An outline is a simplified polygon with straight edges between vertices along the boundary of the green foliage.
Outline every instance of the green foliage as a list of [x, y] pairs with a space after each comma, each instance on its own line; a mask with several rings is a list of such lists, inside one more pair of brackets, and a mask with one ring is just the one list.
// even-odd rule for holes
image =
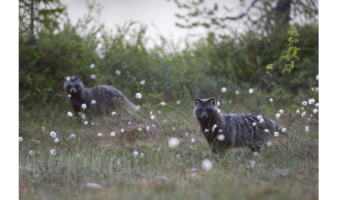
[[283, 73], [286, 71], [289, 73], [291, 73], [291, 70], [295, 67], [294, 65], [294, 61], [295, 57], [298, 61], [299, 59], [297, 56], [297, 52], [301, 50], [294, 45], [300, 41], [295, 37], [299, 37], [299, 35], [295, 30], [293, 25], [291, 29], [288, 33], [290, 36], [288, 39], [289, 43], [289, 47], [286, 55], [281, 57], [281, 59], [287, 60], [288, 62], [290, 61], [291, 63], [285, 65], [285, 69], [281, 72]]

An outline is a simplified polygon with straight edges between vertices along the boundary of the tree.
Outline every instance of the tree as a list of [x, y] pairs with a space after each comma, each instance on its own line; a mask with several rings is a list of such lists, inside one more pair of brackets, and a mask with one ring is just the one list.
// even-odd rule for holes
[[[269, 32], [274, 26], [282, 29], [289, 24], [292, 19], [291, 16], [295, 18], [302, 17], [312, 20], [317, 21], [318, 11], [317, 5], [319, 1], [315, 0], [252, 0], [246, 10], [236, 15], [231, 15], [231, 11], [225, 5], [222, 10], [218, 8], [218, 4], [214, 4], [213, 8], [207, 8], [204, 4], [204, 0], [194, 1], [183, 3], [178, 0], [174, 0], [179, 8], [188, 10], [187, 15], [175, 14], [182, 22], [177, 22], [176, 25], [183, 28], [191, 28], [201, 26], [208, 28], [215, 27], [223, 29], [229, 26], [231, 22], [235, 22], [239, 20], [247, 20], [247, 26], [254, 27], [263, 32]], [[246, 0], [239, 0], [242, 6], [245, 4]]]

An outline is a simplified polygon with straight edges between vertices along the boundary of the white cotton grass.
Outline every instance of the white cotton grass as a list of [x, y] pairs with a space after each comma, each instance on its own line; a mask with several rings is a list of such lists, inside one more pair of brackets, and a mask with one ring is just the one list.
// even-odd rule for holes
[[297, 108], [296, 113], [296, 114], [300, 114], [300, 112]]
[[120, 70], [116, 70], [115, 72], [118, 76], [119, 74], [120, 76], [121, 72]]
[[271, 104], [273, 101], [273, 99], [271, 97], [270, 100]]
[[210, 160], [206, 159], [204, 160], [203, 160], [201, 164], [201, 168], [205, 171], [210, 171], [212, 168], [212, 162]]
[[96, 79], [96, 75], [95, 74], [91, 74], [90, 77], [92, 79]]
[[97, 103], [96, 100], [92, 100], [91, 103], [92, 104], [96, 104]]
[[306, 114], [306, 112], [302, 112], [301, 115], [303, 118]]
[[254, 123], [251, 125], [256, 126], [256, 122], [252, 122]]
[[222, 131], [224, 130], [220, 129], [218, 131], [220, 134], [224, 132]]
[[131, 121], [129, 121], [128, 123], [130, 126], [131, 122]]
[[250, 95], [251, 93], [252, 95], [254, 91], [251, 87], [249, 90]]
[[175, 103], [179, 105], [180, 104], [180, 100], [179, 100]]
[[96, 66], [95, 65], [93, 62], [90, 66], [91, 70], [92, 69]]
[[318, 82], [319, 80], [319, 74], [317, 74], [316, 79]]
[[164, 102], [159, 103], [163, 106], [165, 106], [167, 104]]
[[283, 114], [284, 112], [283, 108], [282, 110], [281, 108], [279, 111], [280, 114]]
[[58, 143], [59, 141], [58, 137], [57, 139], [56, 137], [54, 140], [55, 143]]
[[185, 134], [186, 138], [189, 134], [187, 131]]
[[112, 112], [112, 115], [116, 115], [116, 112]]
[[42, 130], [43, 131], [45, 131], [45, 127], [43, 125]]
[[139, 155], [138, 151], [134, 151], [133, 154], [134, 157], [137, 157]]
[[124, 133], [124, 129], [121, 129], [121, 133]]
[[30, 150], [29, 152], [30, 156], [34, 156], [35, 155], [35, 151], [34, 150]]
[[286, 132], [288, 130], [286, 128], [282, 128], [282, 132]]
[[221, 112], [220, 108], [219, 110], [218, 108], [217, 113], [220, 114]]
[[263, 118], [261, 117], [263, 116], [259, 115], [258, 114], [257, 119], [261, 120]]
[[266, 132], [270, 132], [269, 129], [265, 129], [264, 131]]
[[226, 89], [228, 88], [224, 87], [220, 90], [224, 93], [228, 90]]
[[266, 145], [269, 147], [273, 144], [272, 143], [271, 141], [267, 141]]
[[274, 132], [274, 136], [277, 137], [279, 136], [279, 132]]
[[317, 103], [316, 102], [315, 107], [319, 107], [319, 103]]
[[314, 109], [313, 112], [314, 114], [318, 113], [318, 109]]
[[239, 95], [239, 91], [235, 91], [235, 94], [238, 95]]
[[139, 106], [141, 105], [137, 105], [136, 108], [138, 110], [140, 110], [141, 107]]
[[220, 102], [217, 102], [217, 106], [220, 106]]
[[154, 120], [156, 118], [154, 117], [156, 116], [152, 115], [150, 116], [151, 120]]
[[209, 129], [205, 129], [205, 133], [209, 132]]
[[66, 77], [66, 81], [70, 81], [70, 77], [68, 77], [70, 76]]
[[150, 129], [149, 125], [148, 127], [147, 125], [146, 130], [149, 131]]
[[212, 132], [214, 132], [217, 127], [217, 125], [215, 123], [212, 128]]
[[169, 148], [174, 148], [178, 146], [180, 142], [178, 138], [174, 137], [172, 137], [168, 140], [168, 144]]
[[308, 105], [307, 104], [307, 101], [303, 101], [302, 104], [304, 106]]
[[86, 104], [82, 104], [81, 106], [83, 110], [87, 108], [87, 105]]
[[141, 86], [142, 85], [145, 85], [146, 81], [144, 80], [140, 81]]
[[88, 123], [88, 121], [85, 121], [84, 124], [87, 125]]
[[82, 114], [81, 118], [84, 119], [86, 118], [86, 115], [84, 114]]
[[102, 133], [98, 133], [97, 136], [98, 137], [102, 137]]
[[254, 156], [258, 156], [259, 154], [257, 151], [253, 153]]
[[56, 132], [52, 131], [51, 130], [50, 135], [52, 138], [56, 138], [57, 136]]
[[315, 99], [309, 99], [308, 102], [309, 106], [310, 105], [315, 103]]
[[21, 137], [19, 137], [19, 142], [22, 142], [23, 140], [23, 138]]
[[265, 122], [264, 119], [259, 119], [261, 120], [258, 122], [263, 123]]
[[76, 135], [75, 134], [71, 134], [70, 137], [70, 139], [72, 139], [76, 138]]
[[141, 153], [140, 156], [140, 158], [143, 158], [144, 157], [144, 153]]
[[281, 114], [279, 113], [278, 114], [277, 112], [276, 117], [278, 120], [281, 116]]
[[142, 130], [142, 128], [138, 128], [138, 131], [141, 132]]
[[111, 136], [113, 137], [117, 134], [115, 132], [111, 132]]
[[191, 140], [192, 143], [195, 143], [195, 139], [193, 137]]
[[72, 117], [73, 115], [70, 111], [67, 113], [68, 117]]
[[174, 131], [177, 129], [174, 127], [171, 129]]
[[136, 96], [134, 96], [138, 99], [141, 99], [142, 98], [142, 94], [140, 93], [136, 93]]
[[68, 98], [71, 98], [71, 94], [68, 94]]
[[51, 155], [56, 155], [56, 150], [54, 149], [53, 148], [50, 152]]
[[225, 139], [225, 135], [223, 134], [219, 134], [217, 137], [217, 138], [219, 141], [223, 141]]
[[305, 128], [305, 132], [309, 132], [309, 126], [306, 126]]

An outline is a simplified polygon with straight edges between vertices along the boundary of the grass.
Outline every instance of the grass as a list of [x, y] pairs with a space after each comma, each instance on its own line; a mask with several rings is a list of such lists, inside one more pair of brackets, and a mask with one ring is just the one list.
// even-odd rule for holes
[[[152, 110], [156, 117], [154, 121], [149, 120], [148, 109], [141, 114], [147, 118], [136, 115], [136, 120], [128, 115], [108, 116], [92, 119], [98, 125], [84, 125], [82, 120], [80, 125], [76, 119], [67, 117], [67, 110], [60, 112], [40, 113], [41, 121], [38, 117], [20, 121], [20, 136], [24, 138], [19, 147], [19, 199], [204, 199], [318, 199], [318, 125], [311, 124], [309, 133], [303, 132], [307, 122], [305, 118], [300, 118], [297, 124], [287, 129], [296, 136], [296, 141], [291, 141], [283, 135], [272, 139], [272, 145], [263, 147], [259, 155], [255, 156], [249, 149], [230, 149], [224, 157], [213, 155], [204, 138], [198, 129], [197, 123], [192, 116], [192, 108], [189, 101], [186, 106], [181, 105], [170, 111], [161, 108]], [[138, 123], [156, 124], [155, 128], [146, 135], [136, 131], [133, 143], [119, 137], [120, 133], [115, 137], [110, 136], [111, 131], [119, 132], [120, 128], [134, 127]], [[168, 138], [174, 136], [182, 140], [177, 148], [170, 149], [167, 144]], [[212, 171], [205, 171], [201, 169], [201, 162], [207, 158], [213, 163]], [[236, 111], [243, 112], [251, 109], [237, 102], [231, 107]], [[56, 132], [60, 141], [57, 145], [49, 135], [51, 130]], [[103, 189], [87, 188], [86, 183], [98, 183]], [[144, 154], [143, 158], [132, 156], [135, 150]], [[36, 150], [35, 156], [29, 156], [29, 150]], [[56, 156], [50, 154], [50, 149], [56, 149]], [[75, 139], [69, 139], [71, 133], [77, 134]], [[103, 133], [103, 137], [97, 137], [98, 132]], [[40, 126], [45, 126], [46, 130], [42, 131]], [[192, 143], [191, 138], [195, 138], [196, 142]], [[164, 119], [168, 119], [166, 123], [162, 123]], [[274, 115], [266, 114], [267, 118]], [[177, 130], [172, 130], [173, 125]], [[253, 166], [251, 161], [256, 161]], [[279, 119], [278, 123], [283, 124]], [[159, 109], [162, 113], [158, 114]]]

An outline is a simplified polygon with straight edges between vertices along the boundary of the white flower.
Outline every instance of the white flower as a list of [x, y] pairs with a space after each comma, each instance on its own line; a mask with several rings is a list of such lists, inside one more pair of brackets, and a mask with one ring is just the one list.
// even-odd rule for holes
[[150, 116], [153, 114], [151, 110], [150, 112]]
[[153, 116], [152, 114], [150, 118], [152, 119], [150, 120], [152, 120], [156, 119], [155, 118], [154, 114]]
[[189, 133], [187, 132], [186, 131], [185, 136], [188, 136]]
[[309, 99], [308, 102], [309, 106], [310, 105], [315, 103], [315, 99]]
[[256, 126], [256, 122], [252, 122], [254, 123], [251, 125]]
[[313, 112], [315, 115], [318, 111], [318, 109], [314, 109]]
[[68, 98], [71, 98], [71, 94], [68, 94]]
[[96, 75], [95, 74], [91, 74], [90, 77], [92, 79], [96, 79]]
[[235, 94], [238, 95], [239, 95], [239, 91], [236, 91]]
[[282, 132], [286, 132], [287, 129], [286, 128], [282, 128]]
[[177, 128], [173, 127], [173, 131], [175, 131], [175, 129]]
[[278, 111], [280, 112], [278, 113], [283, 114], [284, 112], [284, 110], [282, 109]]
[[270, 142], [269, 140], [267, 143], [267, 146], [271, 146], [272, 144], [271, 140]]
[[81, 106], [83, 109], [83, 110], [87, 108], [87, 105], [86, 104], [82, 104]]
[[265, 122], [264, 119], [259, 119], [261, 120], [258, 122], [263, 123]]
[[111, 132], [111, 136], [113, 137], [117, 134], [115, 132]]
[[220, 106], [220, 102], [217, 102], [217, 106]]
[[223, 133], [223, 130], [221, 129], [218, 130], [219, 133]]
[[301, 116], [304, 117], [306, 114], [306, 112], [302, 112]]
[[68, 77], [70, 76], [66, 77], [66, 81], [70, 81], [70, 77]]
[[54, 140], [55, 143], [58, 143], [59, 141], [58, 137], [57, 139], [56, 137]]
[[50, 151], [51, 155], [56, 155], [56, 151], [57, 150], [53, 149]]
[[74, 115], [69, 111], [67, 115], [70, 117], [72, 117]]
[[150, 127], [146, 127], [146, 130], [149, 131], [150, 129]]
[[305, 102], [304, 100], [302, 103], [303, 106], [306, 106], [307, 104], [306, 100]]
[[319, 88], [317, 86], [316, 89], [317, 93], [319, 90]]
[[152, 124], [153, 127], [155, 127], [155, 124]]
[[225, 139], [225, 135], [223, 134], [219, 134], [217, 137], [217, 138], [219, 141], [223, 141]]
[[281, 117], [280, 113], [277, 113], [276, 116], [277, 120], [278, 119]]
[[35, 155], [35, 151], [34, 150], [30, 150], [29, 153], [32, 157], [33, 156]]
[[317, 75], [316, 78], [317, 82], [319, 79], [319, 75]]
[[131, 121], [129, 121], [128, 123], [130, 126], [131, 122]]
[[297, 108], [296, 113], [297, 114], [301, 113], [300, 112]]
[[226, 87], [224, 87], [220, 90], [224, 93], [227, 91]]
[[316, 103], [315, 106], [318, 107], [319, 107], [319, 103]]
[[311, 88], [312, 92], [316, 91], [315, 90], [315, 88]]
[[137, 152], [139, 151], [134, 151], [133, 154], [134, 157], [137, 157], [139, 153]]
[[136, 98], [141, 99], [142, 98], [142, 94], [140, 93], [136, 93]]
[[163, 106], [167, 105], [164, 103], [166, 102], [164, 102], [159, 103]]
[[95, 65], [93, 62], [90, 66], [91, 70], [92, 69], [96, 66]]
[[274, 136], [277, 137], [279, 136], [279, 133], [278, 132], [274, 132]]
[[112, 115], [116, 115], [116, 112], [112, 112]]
[[23, 138], [21, 137], [19, 137], [19, 142], [22, 142], [23, 140]]
[[201, 168], [205, 171], [210, 171], [212, 168], [212, 162], [210, 160], [206, 159], [202, 161]]
[[161, 111], [158, 111], [159, 114], [161, 114]]
[[42, 127], [42, 131], [45, 131], [45, 127]]
[[195, 141], [194, 137], [193, 139], [192, 137], [191, 142], [194, 143]]
[[180, 100], [179, 100], [175, 103], [179, 105], [180, 104]]
[[97, 135], [98, 137], [102, 137], [102, 133], [98, 133]]
[[94, 122], [92, 122], [91, 125], [94, 125]]
[[168, 146], [171, 148], [174, 148], [179, 145], [180, 142], [178, 138], [174, 137], [170, 138], [168, 142]]
[[249, 89], [249, 93], [251, 94], [255, 91], [252, 89], [253, 88]]
[[309, 126], [306, 126], [305, 128], [305, 132], [309, 132]]
[[87, 125], [88, 123], [88, 121], [85, 121], [84, 124]]
[[254, 152], [253, 154], [254, 156], [258, 156], [260, 154], [258, 152]]
[[212, 128], [212, 132], [214, 132], [217, 127], [217, 125], [215, 123]]
[[52, 131], [51, 130], [50, 135], [52, 138], [56, 138], [57, 136], [56, 132]]
[[209, 129], [205, 129], [205, 133], [209, 132]]
[[143, 158], [144, 156], [144, 154], [142, 152], [140, 155], [140, 158]]
[[141, 107], [139, 106], [141, 105], [137, 105], [136, 108], [138, 110], [140, 110]]
[[257, 119], [261, 120], [263, 118], [261, 117], [263, 116], [259, 115], [258, 114]]
[[144, 80], [140, 81], [141, 86], [142, 85], [145, 85], [145, 82], [147, 81]]
[[266, 129], [263, 131], [268, 132], [269, 132], [269, 129]]
[[70, 139], [76, 138], [76, 135], [75, 134], [71, 134], [70, 137]]
[[120, 70], [116, 70], [115, 72], [118, 76], [119, 74], [120, 76], [121, 72]]
[[251, 167], [254, 167], [256, 163], [256, 161], [252, 160], [250, 161]]
[[84, 114], [82, 114], [81, 118], [84, 119], [85, 119], [86, 115]]
[[97, 103], [96, 100], [92, 100], [91, 103], [92, 104], [96, 104]]
[[273, 102], [273, 100], [274, 99], [270, 98], [270, 102]]
[[124, 131], [124, 129], [121, 129], [121, 133], [125, 132]]
[[142, 128], [138, 128], [138, 131], [142, 131]]
[[221, 112], [220, 108], [219, 110], [218, 108], [217, 113], [220, 114]]

